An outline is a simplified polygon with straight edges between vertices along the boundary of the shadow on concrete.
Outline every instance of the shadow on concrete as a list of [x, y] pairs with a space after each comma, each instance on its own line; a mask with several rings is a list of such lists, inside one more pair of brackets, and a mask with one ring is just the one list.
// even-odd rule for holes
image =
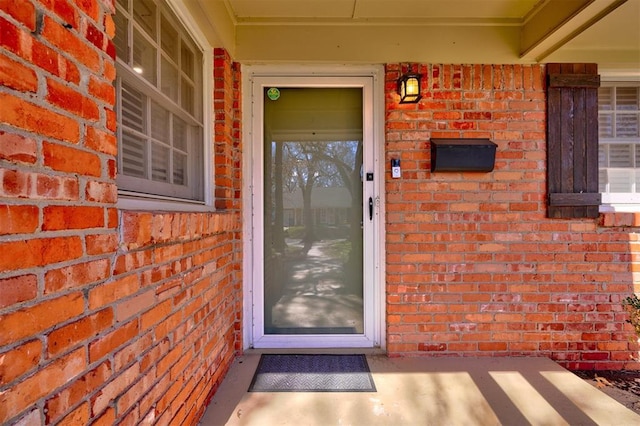
[[547, 358], [391, 358], [372, 352], [366, 357], [378, 392], [331, 393], [297, 392], [247, 393], [248, 388], [262, 351], [251, 351], [236, 360], [201, 421], [202, 426], [229, 425], [395, 425], [607, 425], [625, 425], [640, 424], [640, 416], [562, 367]]

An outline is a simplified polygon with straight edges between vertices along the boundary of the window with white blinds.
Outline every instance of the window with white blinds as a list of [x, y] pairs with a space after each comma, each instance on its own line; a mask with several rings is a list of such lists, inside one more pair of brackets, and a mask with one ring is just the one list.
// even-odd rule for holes
[[114, 42], [116, 47], [118, 76], [116, 80], [119, 146], [118, 167], [118, 184], [120, 192], [136, 193], [142, 196], [197, 201], [204, 200], [203, 179], [204, 168], [203, 149], [204, 143], [202, 70], [203, 66], [203, 53], [195, 44], [177, 18], [162, 0], [117, 0], [115, 17], [116, 31]]
[[598, 97], [599, 139], [599, 185], [603, 203], [614, 204], [640, 204], [640, 82], [603, 82], [599, 89]]

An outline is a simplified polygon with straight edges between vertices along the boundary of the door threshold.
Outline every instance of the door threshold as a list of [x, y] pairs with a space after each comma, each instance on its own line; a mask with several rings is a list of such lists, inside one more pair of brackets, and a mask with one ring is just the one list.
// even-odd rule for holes
[[245, 349], [241, 355], [279, 354], [357, 354], [363, 354], [368, 356], [387, 355], [386, 351], [381, 348], [359, 348], [356, 347], [352, 348], [255, 348]]

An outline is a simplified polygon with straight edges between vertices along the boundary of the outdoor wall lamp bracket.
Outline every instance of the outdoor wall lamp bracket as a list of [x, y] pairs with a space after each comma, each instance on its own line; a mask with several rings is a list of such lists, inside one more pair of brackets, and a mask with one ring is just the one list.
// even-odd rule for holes
[[421, 76], [418, 74], [409, 73], [407, 74], [403, 74], [401, 78], [398, 80], [397, 87], [398, 93], [400, 96], [400, 103], [417, 103], [421, 98], [421, 83], [420, 85]]

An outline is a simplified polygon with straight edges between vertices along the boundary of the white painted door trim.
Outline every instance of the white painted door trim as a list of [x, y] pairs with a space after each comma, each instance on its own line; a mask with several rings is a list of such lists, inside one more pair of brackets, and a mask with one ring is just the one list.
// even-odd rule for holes
[[[382, 66], [314, 66], [292, 65], [250, 65], [242, 67], [243, 156], [243, 348], [260, 348], [365, 347], [385, 347], [384, 242], [384, 175], [385, 171], [384, 152], [384, 70]], [[371, 141], [373, 148], [371, 167], [375, 178], [371, 185], [364, 181], [363, 193], [376, 199], [374, 207], [375, 220], [372, 230], [370, 254], [365, 254], [373, 257], [373, 267], [366, 280], [370, 280], [370, 291], [365, 291], [365, 335], [325, 335], [321, 337], [262, 335], [262, 309], [256, 309], [256, 305], [262, 303], [262, 293], [254, 283], [262, 283], [263, 266], [262, 249], [262, 187], [263, 181], [262, 150], [256, 147], [262, 147], [262, 117], [255, 113], [254, 102], [262, 102], [263, 91], [252, 93], [253, 87], [274, 82], [282, 86], [284, 81], [288, 81], [290, 86], [303, 84], [308, 87], [339, 87], [347, 84], [369, 86], [366, 90], [363, 106], [365, 113], [365, 138]]]

